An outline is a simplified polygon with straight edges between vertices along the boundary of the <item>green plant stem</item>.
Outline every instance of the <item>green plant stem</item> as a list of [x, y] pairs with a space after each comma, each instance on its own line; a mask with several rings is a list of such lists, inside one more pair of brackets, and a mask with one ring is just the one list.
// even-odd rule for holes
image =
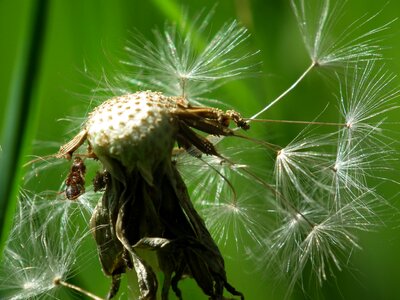
[[171, 20], [178, 21], [180, 26], [181, 25], [182, 19], [182, 11], [180, 8], [179, 4], [172, 0], [152, 0], [152, 1], [159, 10], [163, 12], [165, 16]]
[[45, 28], [47, 16], [48, 0], [38, 0], [32, 5], [32, 9], [30, 26], [27, 30], [28, 34], [17, 56], [17, 63], [13, 71], [9, 97], [2, 131], [1, 144], [3, 148], [3, 152], [0, 158], [0, 172], [1, 176], [0, 185], [0, 220], [1, 236], [0, 253], [3, 253], [4, 245], [8, 235], [9, 230], [12, 225], [12, 220], [18, 195], [19, 183], [22, 171], [21, 172], [22, 161], [32, 140], [33, 123], [37, 104], [34, 97], [34, 93], [36, 89], [39, 75]]

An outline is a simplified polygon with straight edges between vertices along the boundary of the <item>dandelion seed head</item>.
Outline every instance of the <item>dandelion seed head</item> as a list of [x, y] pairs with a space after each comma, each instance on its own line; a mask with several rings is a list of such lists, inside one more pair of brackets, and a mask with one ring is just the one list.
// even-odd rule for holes
[[95, 153], [102, 159], [105, 157], [112, 157], [118, 159], [125, 166], [131, 169], [136, 168], [138, 164], [148, 164], [153, 167], [157, 162], [152, 162], [151, 159], [155, 159], [158, 161], [164, 160], [170, 155], [174, 140], [174, 135], [177, 130], [176, 124], [171, 117], [171, 111], [177, 108], [177, 101], [171, 98], [163, 96], [161, 93], [146, 91], [113, 98], [103, 103], [91, 112], [85, 126], [87, 131], [89, 141]]

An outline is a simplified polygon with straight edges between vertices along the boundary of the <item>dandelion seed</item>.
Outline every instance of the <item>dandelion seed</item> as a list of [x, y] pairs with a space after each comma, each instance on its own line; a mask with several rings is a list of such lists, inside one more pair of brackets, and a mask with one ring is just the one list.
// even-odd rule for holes
[[313, 195], [318, 188], [322, 189], [326, 189], [326, 185], [325, 180], [321, 177], [329, 165], [329, 159], [333, 155], [325, 150], [332, 144], [332, 135], [310, 136], [302, 136], [303, 130], [290, 144], [278, 151], [275, 164], [275, 177], [276, 187], [280, 195], [286, 198], [293, 194], [300, 193], [302, 201], [307, 201], [311, 202], [316, 200]]
[[373, 29], [368, 29], [369, 23], [380, 13], [370, 16], [365, 15], [346, 26], [344, 30], [336, 37], [334, 37], [334, 31], [341, 17], [345, 1], [328, 1], [330, 0], [316, 1], [292, 0], [291, 4], [298, 23], [303, 40], [309, 55], [314, 64], [321, 66], [346, 66], [349, 64], [355, 64], [361, 61], [369, 61], [382, 59], [382, 46], [379, 44], [382, 39], [378, 34], [389, 29], [394, 20]]
[[350, 24], [338, 37], [334, 38], [332, 32], [340, 19], [340, 14], [346, 1], [338, 1], [332, 4], [330, 0], [315, 1], [291, 0], [292, 8], [297, 19], [301, 34], [305, 45], [312, 62], [309, 66], [290, 87], [270, 103], [250, 118], [250, 120], [254, 120], [260, 115], [282, 100], [288, 94], [316, 67], [321, 66], [340, 66], [344, 67], [355, 66], [361, 62], [366, 62], [370, 63], [383, 58], [381, 51], [384, 48], [378, 44], [382, 41], [378, 34], [389, 29], [390, 25], [394, 20], [374, 29], [368, 30], [367, 26], [379, 13], [376, 14], [371, 17], [364, 16]]
[[[255, 184], [255, 179], [249, 172], [249, 165], [245, 163], [243, 157], [250, 157], [262, 154], [264, 157], [264, 148], [250, 146], [248, 142], [242, 143], [236, 142], [234, 147], [227, 147], [222, 143], [218, 143], [219, 138], [210, 138], [210, 141], [216, 141], [224, 157], [204, 156], [199, 159], [188, 153], [182, 152], [175, 156], [177, 166], [186, 182], [191, 194], [191, 198], [200, 211], [210, 232], [218, 244], [225, 247], [229, 243], [233, 242], [238, 253], [245, 248], [250, 249], [252, 244], [261, 244], [261, 239], [265, 234], [268, 212], [265, 203], [258, 200], [261, 193], [265, 195], [265, 188], [259, 184]], [[252, 173], [258, 168], [251, 168]]]
[[135, 40], [126, 48], [131, 57], [123, 63], [129, 66], [137, 68], [139, 72], [135, 76], [123, 77], [122, 79], [144, 89], [151, 89], [161, 91], [170, 96], [185, 96], [193, 105], [202, 102], [198, 96], [213, 90], [227, 81], [239, 78], [251, 73], [257, 64], [252, 61], [257, 52], [241, 51], [242, 47], [249, 36], [246, 29], [234, 21], [224, 24], [210, 40], [205, 40], [200, 43], [195, 43], [197, 37], [204, 33], [212, 14], [204, 16], [201, 14], [191, 22], [189, 27], [184, 23], [182, 31], [174, 25], [166, 26], [164, 32], [156, 30], [154, 33], [157, 41], [153, 43], [138, 34], [134, 36]]
[[245, 249], [252, 249], [255, 245], [262, 245], [262, 237], [266, 235], [267, 211], [265, 203], [258, 203], [253, 199], [258, 199], [257, 194], [253, 191], [244, 196], [238, 198], [235, 202], [231, 199], [226, 200], [220, 199], [216, 202], [208, 201], [203, 201], [201, 212], [205, 219], [206, 224], [212, 234], [219, 245], [226, 246], [233, 243], [238, 253]]
[[[355, 138], [368, 136], [372, 140], [376, 134], [381, 134], [380, 124], [385, 119], [384, 114], [399, 107], [394, 104], [394, 99], [400, 96], [400, 91], [399, 87], [394, 85], [395, 75], [386, 70], [384, 65], [379, 67], [373, 62], [367, 62], [363, 68], [359, 65], [354, 68], [353, 72], [348, 71], [344, 80], [340, 82], [340, 94], [339, 98], [340, 112], [344, 119], [347, 129], [349, 140], [355, 135]], [[376, 138], [375, 142], [382, 144], [379, 140], [381, 138]]]
[[[59, 222], [62, 228], [70, 228], [76, 223], [84, 222], [88, 223], [97, 202], [100, 196], [92, 191], [87, 192], [76, 201], [68, 201], [65, 196], [61, 194], [57, 196], [55, 192], [49, 192], [35, 193], [27, 191], [21, 191], [21, 206], [27, 207], [19, 210], [21, 214], [20, 219], [24, 221], [24, 217], [30, 219], [30, 215], [45, 216], [41, 220], [43, 228], [54, 226], [53, 224]], [[15, 226], [19, 226], [17, 222]]]
[[[192, 200], [196, 203], [200, 203], [210, 198], [214, 198], [214, 202], [218, 204], [218, 200], [225, 192], [234, 193], [235, 188], [230, 181], [235, 177], [239, 177], [250, 178], [243, 170], [250, 166], [243, 161], [243, 157], [246, 153], [248, 156], [257, 155], [257, 149], [245, 142], [242, 147], [226, 147], [219, 142], [220, 138], [209, 137], [209, 140], [215, 145], [219, 146], [218, 150], [224, 153], [224, 157], [208, 156], [196, 157], [192, 148], [188, 152], [182, 151], [175, 156], [176, 164], [192, 193]], [[236, 142], [236, 145], [242, 145], [240, 142]]]
[[[370, 230], [375, 223], [373, 210], [368, 208], [377, 206], [377, 199], [369, 193], [364, 193], [352, 201], [336, 211], [327, 211], [325, 217], [310, 230], [301, 244], [301, 253], [299, 256], [299, 263], [298, 267], [304, 268], [307, 263], [311, 263], [312, 268], [320, 284], [327, 279], [327, 270], [332, 275], [334, 271], [333, 266], [340, 270], [343, 261], [347, 260], [347, 255], [355, 248], [360, 248], [354, 233], [356, 231], [360, 231]], [[360, 212], [356, 215], [354, 211]], [[301, 272], [296, 273], [301, 275]]]
[[61, 227], [61, 221], [53, 219], [53, 224], [40, 222], [47, 216], [40, 212], [36, 211], [36, 207], [30, 205], [35, 201], [31, 201], [30, 203], [20, 202], [19, 211], [16, 215], [13, 228], [4, 251], [0, 267], [0, 291], [4, 299], [22, 299], [55, 297], [60, 287], [55, 281], [57, 279], [67, 280], [73, 272], [73, 268], [77, 258], [79, 247], [82, 241], [87, 235], [77, 231], [68, 234], [69, 228]]
[[302, 282], [305, 268], [309, 265], [320, 286], [335, 270], [341, 270], [343, 266], [354, 249], [360, 249], [355, 232], [369, 230], [376, 223], [374, 211], [369, 208], [379, 205], [373, 194], [365, 193], [343, 206], [338, 210], [320, 207], [316, 208], [311, 208], [303, 201], [303, 208], [298, 209], [299, 213], [292, 213], [278, 209], [283, 214], [282, 222], [265, 243], [266, 247], [263, 259], [268, 262], [268, 268], [274, 267], [280, 269], [289, 279], [290, 283], [288, 294], [290, 294], [295, 285]]
[[[354, 138], [350, 144], [346, 137], [340, 137], [344, 132], [340, 132], [339, 134], [336, 158], [332, 167], [332, 185], [333, 189], [332, 193], [334, 201], [338, 207], [342, 207], [344, 203], [348, 202], [364, 193], [375, 193], [374, 189], [370, 187], [368, 183], [369, 179], [373, 178], [376, 171], [385, 169], [385, 162], [393, 161], [393, 150], [373, 147], [367, 148], [364, 142], [370, 137], [366, 136], [362, 139], [359, 139], [357, 143]], [[376, 193], [375, 197], [380, 198]], [[381, 178], [382, 182], [386, 178]]]

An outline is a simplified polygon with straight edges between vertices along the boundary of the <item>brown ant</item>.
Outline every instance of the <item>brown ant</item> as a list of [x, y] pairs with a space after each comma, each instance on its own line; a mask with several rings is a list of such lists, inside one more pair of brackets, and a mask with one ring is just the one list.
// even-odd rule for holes
[[66, 197], [70, 200], [74, 200], [76, 199], [85, 192], [85, 181], [84, 177], [86, 172], [86, 167], [83, 161], [80, 157], [75, 157], [69, 173], [65, 181], [66, 188], [65, 191]]

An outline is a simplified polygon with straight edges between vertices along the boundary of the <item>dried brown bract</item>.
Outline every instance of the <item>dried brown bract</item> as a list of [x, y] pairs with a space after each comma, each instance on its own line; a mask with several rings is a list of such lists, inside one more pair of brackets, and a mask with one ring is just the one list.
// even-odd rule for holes
[[168, 294], [171, 287], [180, 300], [182, 296], [177, 283], [183, 278], [189, 276], [194, 278], [199, 286], [210, 299], [223, 299], [223, 289], [236, 296], [245, 297], [228, 283], [222, 255], [207, 229], [203, 221], [192, 205], [186, 186], [172, 161], [172, 153], [175, 143], [185, 149], [196, 148], [199, 155], [203, 154], [220, 156], [212, 143], [194, 131], [196, 129], [211, 135], [224, 136], [234, 135], [233, 131], [228, 127], [231, 120], [241, 128], [248, 129], [248, 125], [237, 112], [231, 111], [224, 112], [216, 108], [190, 106], [183, 97], [167, 97], [158, 92], [145, 91], [113, 98], [96, 107], [89, 115], [88, 119], [81, 132], [67, 144], [61, 147], [58, 157], [68, 157], [87, 140], [89, 144], [90, 156], [98, 158], [106, 171], [106, 180], [100, 175], [96, 176], [94, 182], [95, 190], [105, 189], [102, 199], [98, 204], [91, 219], [91, 225], [98, 248], [99, 257], [105, 274], [112, 276], [112, 286], [107, 297], [111, 299], [118, 291], [121, 274], [133, 267], [137, 273], [141, 299], [156, 299], [158, 283], [152, 266], [139, 254], [138, 249], [154, 250], [158, 259], [158, 266], [164, 273], [164, 281], [162, 289], [162, 299], [168, 299]]
[[94, 192], [96, 192], [101, 191], [105, 189], [108, 181], [109, 181], [109, 175], [107, 171], [103, 171], [105, 172], [96, 172], [96, 174], [92, 181], [93, 185]]

